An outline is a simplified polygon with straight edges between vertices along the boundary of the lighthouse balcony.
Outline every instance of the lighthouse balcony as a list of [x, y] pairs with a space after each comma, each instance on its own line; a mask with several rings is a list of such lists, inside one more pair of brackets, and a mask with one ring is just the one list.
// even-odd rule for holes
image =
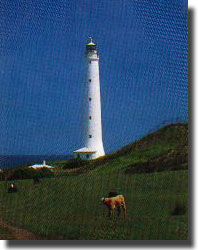
[[95, 44], [91, 42], [91, 43], [86, 44], [86, 50], [87, 52], [92, 51], [96, 51], [96, 44]]

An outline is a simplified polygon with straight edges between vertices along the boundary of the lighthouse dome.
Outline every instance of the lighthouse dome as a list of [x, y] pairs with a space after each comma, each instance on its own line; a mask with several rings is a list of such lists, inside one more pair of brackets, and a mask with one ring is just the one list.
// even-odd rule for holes
[[86, 51], [88, 52], [92, 52], [96, 51], [96, 45], [97, 44], [93, 43], [91, 36], [90, 38], [89, 36], [90, 42], [86, 44]]

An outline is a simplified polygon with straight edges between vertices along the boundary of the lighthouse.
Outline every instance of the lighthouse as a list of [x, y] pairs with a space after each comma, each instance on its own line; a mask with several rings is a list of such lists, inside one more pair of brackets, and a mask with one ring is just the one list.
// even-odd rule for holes
[[79, 149], [74, 152], [76, 158], [85, 159], [95, 159], [105, 155], [103, 144], [102, 135], [102, 130], [101, 107], [100, 85], [99, 70], [99, 56], [97, 50], [96, 45], [90, 36], [90, 42], [86, 44], [85, 58], [86, 64], [86, 81], [84, 87], [86, 91], [85, 96], [85, 118], [84, 116], [85, 121], [84, 142], [84, 147]]

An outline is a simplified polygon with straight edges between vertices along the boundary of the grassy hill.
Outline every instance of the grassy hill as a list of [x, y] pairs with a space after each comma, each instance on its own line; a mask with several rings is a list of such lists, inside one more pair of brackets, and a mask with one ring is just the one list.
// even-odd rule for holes
[[[92, 161], [88, 161], [85, 165], [77, 169], [73, 172], [77, 174], [92, 171], [99, 174], [107, 174], [126, 170], [125, 173], [145, 173], [161, 171], [172, 170], [187, 169], [188, 165], [188, 126], [185, 122], [185, 124], [171, 124], [164, 127], [146, 136], [132, 144], [130, 144], [115, 152], [106, 156]], [[67, 166], [69, 169], [70, 165], [67, 160]]]
[[[1, 215], [2, 219], [16, 227], [25, 229], [46, 239], [105, 239], [109, 240], [116, 239], [150, 240], [175, 240], [181, 239], [186, 240], [188, 237], [188, 209], [187, 205], [188, 197], [187, 146], [187, 133], [188, 129], [187, 124], [177, 124], [167, 126], [118, 151], [103, 158], [86, 163], [84, 166], [72, 169], [72, 175], [65, 176], [60, 178], [43, 179], [39, 185], [34, 185], [32, 180], [17, 180], [16, 183], [19, 189], [19, 193], [7, 194], [7, 182], [0, 181], [0, 199]], [[115, 213], [110, 221], [107, 217], [107, 209], [101, 204], [100, 199], [108, 194], [112, 190], [116, 190], [123, 194], [126, 198], [127, 208], [127, 218], [119, 217], [118, 219]], [[69, 162], [65, 160], [64, 164]]]

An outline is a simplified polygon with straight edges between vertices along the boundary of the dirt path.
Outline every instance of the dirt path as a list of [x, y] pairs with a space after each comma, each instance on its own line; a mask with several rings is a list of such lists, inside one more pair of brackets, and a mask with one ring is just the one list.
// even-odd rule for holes
[[10, 235], [6, 235], [8, 236], [5, 238], [9, 238], [11, 240], [37, 240], [44, 239], [24, 229], [22, 229], [12, 226], [6, 222], [4, 222], [0, 217], [0, 227], [7, 229], [10, 233]]

